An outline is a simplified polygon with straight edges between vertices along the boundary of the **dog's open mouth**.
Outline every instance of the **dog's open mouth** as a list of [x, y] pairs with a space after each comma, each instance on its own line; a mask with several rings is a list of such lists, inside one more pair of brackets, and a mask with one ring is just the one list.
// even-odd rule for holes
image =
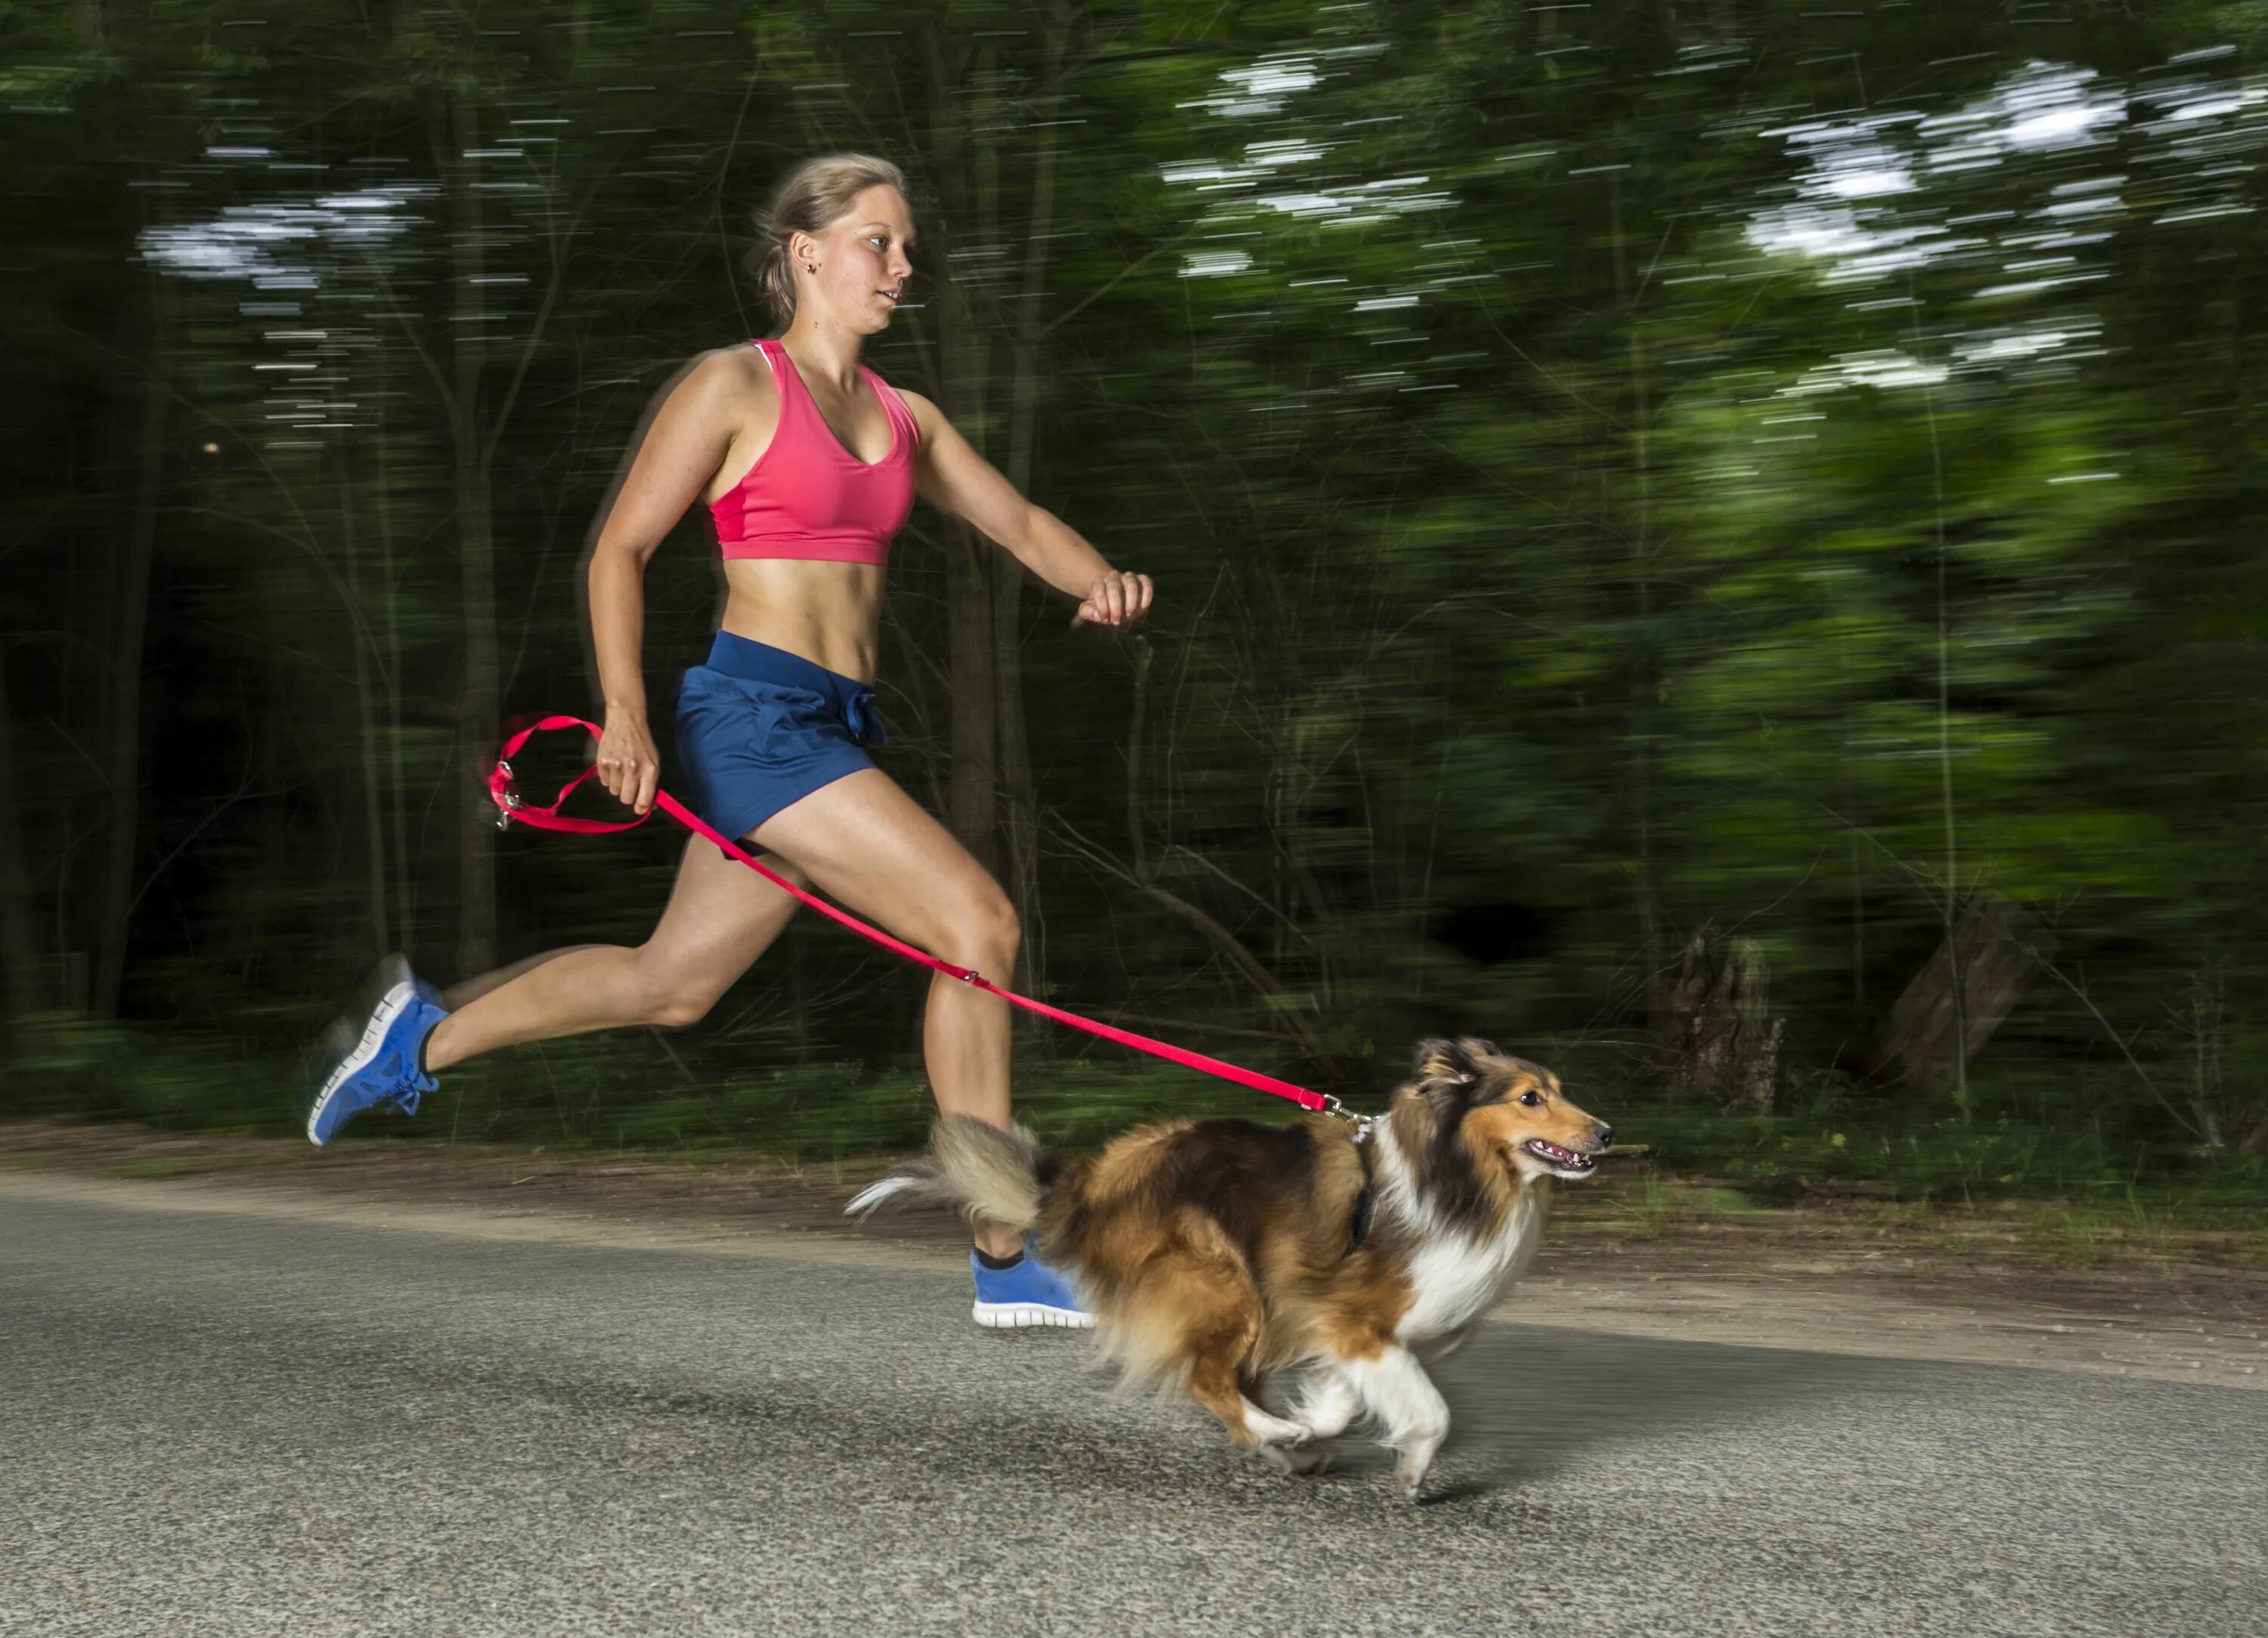
[[1597, 1163], [1595, 1156], [1581, 1154], [1539, 1138], [1531, 1138], [1521, 1146], [1527, 1152], [1545, 1162], [1562, 1176], [1586, 1176], [1594, 1170]]

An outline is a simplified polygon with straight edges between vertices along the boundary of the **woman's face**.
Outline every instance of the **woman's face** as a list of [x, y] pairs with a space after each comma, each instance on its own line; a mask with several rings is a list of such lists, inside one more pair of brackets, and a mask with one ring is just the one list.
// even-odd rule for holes
[[[816, 234], [798, 236], [807, 248], [797, 255], [794, 270], [799, 284], [799, 315], [809, 302], [814, 316], [823, 314], [862, 334], [886, 329], [912, 275], [909, 252], [915, 238], [909, 207], [896, 188], [880, 184], [858, 194], [844, 214]], [[816, 273], [806, 273], [806, 265], [816, 266]]]

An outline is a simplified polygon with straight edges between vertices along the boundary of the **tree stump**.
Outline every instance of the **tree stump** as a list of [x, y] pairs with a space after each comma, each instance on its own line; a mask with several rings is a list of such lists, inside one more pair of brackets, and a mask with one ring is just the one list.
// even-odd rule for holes
[[1769, 966], [1758, 942], [1746, 938], [1724, 939], [1710, 922], [1689, 942], [1667, 997], [1665, 1016], [1657, 1023], [1657, 1034], [1669, 1059], [1668, 1079], [1673, 1089], [1705, 1096], [1727, 1113], [1765, 1114], [1771, 1112], [1786, 1020], [1769, 1017]]
[[1981, 892], [1971, 899], [1956, 919], [1951, 937], [1942, 943], [1892, 1008], [1885, 1043], [1885, 1056], [1911, 1084], [1935, 1085], [1946, 1079], [1963, 1056], [1972, 1062], [2053, 955], [2056, 944], [2051, 932], [2015, 901], [1998, 893]]
[[2238, 1153], [2248, 1156], [2268, 1156], [2268, 1104], [2255, 1102], [2239, 1110], [2229, 1124], [2228, 1142]]

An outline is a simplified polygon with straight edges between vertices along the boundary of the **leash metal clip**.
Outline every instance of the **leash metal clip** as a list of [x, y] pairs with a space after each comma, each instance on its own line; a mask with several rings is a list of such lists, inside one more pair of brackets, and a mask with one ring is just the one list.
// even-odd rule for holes
[[1367, 1141], [1373, 1128], [1381, 1117], [1359, 1114], [1346, 1108], [1341, 1099], [1335, 1095], [1325, 1094], [1322, 1112], [1330, 1116], [1348, 1121], [1354, 1127], [1353, 1139], [1357, 1145]]
[[510, 786], [515, 776], [508, 760], [499, 760], [497, 771], [503, 775], [507, 787], [500, 796], [501, 807], [496, 826], [500, 832], [507, 831], [512, 819], [512, 811], [522, 805], [521, 797]]

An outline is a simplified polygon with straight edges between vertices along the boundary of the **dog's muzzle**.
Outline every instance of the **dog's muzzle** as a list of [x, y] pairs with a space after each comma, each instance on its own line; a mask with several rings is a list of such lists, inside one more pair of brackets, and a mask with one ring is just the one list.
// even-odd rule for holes
[[1525, 1152], [1546, 1163], [1558, 1175], [1569, 1177], [1586, 1176], [1596, 1169], [1597, 1155], [1580, 1153], [1539, 1138], [1531, 1138], [1521, 1146]]

